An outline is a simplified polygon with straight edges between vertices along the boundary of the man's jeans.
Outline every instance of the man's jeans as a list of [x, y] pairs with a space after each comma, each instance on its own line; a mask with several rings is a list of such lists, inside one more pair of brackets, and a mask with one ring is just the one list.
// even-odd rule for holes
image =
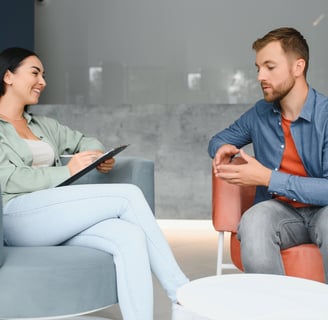
[[258, 203], [246, 211], [243, 215], [240, 222], [238, 230], [238, 237], [241, 242], [242, 261], [245, 272], [254, 273], [285, 274], [280, 251], [296, 245], [307, 243], [315, 243], [320, 249], [324, 261], [326, 283], [328, 280], [328, 206], [322, 207], [313, 207], [295, 208], [287, 204], [277, 200], [269, 200]]

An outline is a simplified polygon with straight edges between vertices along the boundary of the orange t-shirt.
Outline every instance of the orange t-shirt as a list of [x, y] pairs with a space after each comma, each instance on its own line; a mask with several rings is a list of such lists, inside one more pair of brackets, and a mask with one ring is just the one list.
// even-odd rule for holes
[[[291, 121], [286, 119], [282, 117], [282, 126], [284, 134], [285, 140], [285, 148], [282, 159], [280, 169], [279, 171], [298, 176], [304, 176], [302, 177], [308, 176], [303, 165], [302, 161], [299, 156], [293, 139], [290, 130]], [[301, 207], [308, 206], [308, 204], [301, 203], [287, 198], [282, 196], [276, 196], [275, 198], [286, 202], [295, 207]]]

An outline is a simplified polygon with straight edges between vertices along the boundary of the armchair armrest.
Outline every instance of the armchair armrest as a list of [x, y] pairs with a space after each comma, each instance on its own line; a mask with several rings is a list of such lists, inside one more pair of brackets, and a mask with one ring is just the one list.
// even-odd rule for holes
[[[212, 222], [215, 229], [219, 231], [237, 232], [237, 229], [239, 221], [243, 212], [253, 204], [255, 193], [255, 187], [252, 186], [248, 187], [243, 187], [236, 185], [230, 184], [221, 179], [216, 177], [212, 170]], [[242, 163], [242, 158], [235, 158], [231, 163], [238, 164]]]
[[0, 268], [3, 265], [4, 261], [4, 247], [3, 230], [3, 225], [2, 221], [3, 209], [2, 198], [0, 195]]
[[147, 201], [149, 205], [153, 212], [155, 212], [154, 187], [154, 161], [136, 157], [116, 157], [115, 160], [116, 160], [114, 168], [107, 174], [100, 173], [98, 170], [93, 170], [84, 176], [77, 180], [74, 184], [119, 183], [127, 183], [136, 185], [142, 190]]

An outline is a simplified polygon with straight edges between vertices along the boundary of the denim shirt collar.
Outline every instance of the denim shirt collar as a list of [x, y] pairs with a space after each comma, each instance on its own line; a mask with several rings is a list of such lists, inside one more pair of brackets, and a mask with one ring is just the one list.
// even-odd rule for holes
[[[311, 122], [313, 110], [316, 100], [316, 92], [313, 88], [309, 86], [307, 98], [305, 102], [301, 112], [299, 116], [299, 118], [301, 118], [309, 122]], [[276, 113], [281, 113], [281, 110], [280, 103], [277, 101], [272, 104], [273, 112]]]

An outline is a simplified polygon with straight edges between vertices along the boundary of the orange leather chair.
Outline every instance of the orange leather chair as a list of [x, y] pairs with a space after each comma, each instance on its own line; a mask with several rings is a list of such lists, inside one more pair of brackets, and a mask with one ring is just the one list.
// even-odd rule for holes
[[[214, 176], [212, 171], [212, 220], [214, 228], [219, 232], [218, 243], [217, 274], [221, 274], [223, 269], [236, 267], [243, 272], [240, 250], [240, 243], [236, 236], [237, 229], [242, 213], [252, 205], [255, 194], [255, 187], [242, 187], [230, 184]], [[321, 282], [325, 282], [323, 262], [320, 251], [316, 245], [312, 244], [304, 244], [286, 249], [281, 251], [283, 261], [286, 275], [299, 277], [313, 280]], [[223, 264], [224, 235], [225, 231], [230, 233], [230, 253], [233, 264]], [[233, 163], [237, 164], [243, 161], [241, 158], [234, 158]]]

